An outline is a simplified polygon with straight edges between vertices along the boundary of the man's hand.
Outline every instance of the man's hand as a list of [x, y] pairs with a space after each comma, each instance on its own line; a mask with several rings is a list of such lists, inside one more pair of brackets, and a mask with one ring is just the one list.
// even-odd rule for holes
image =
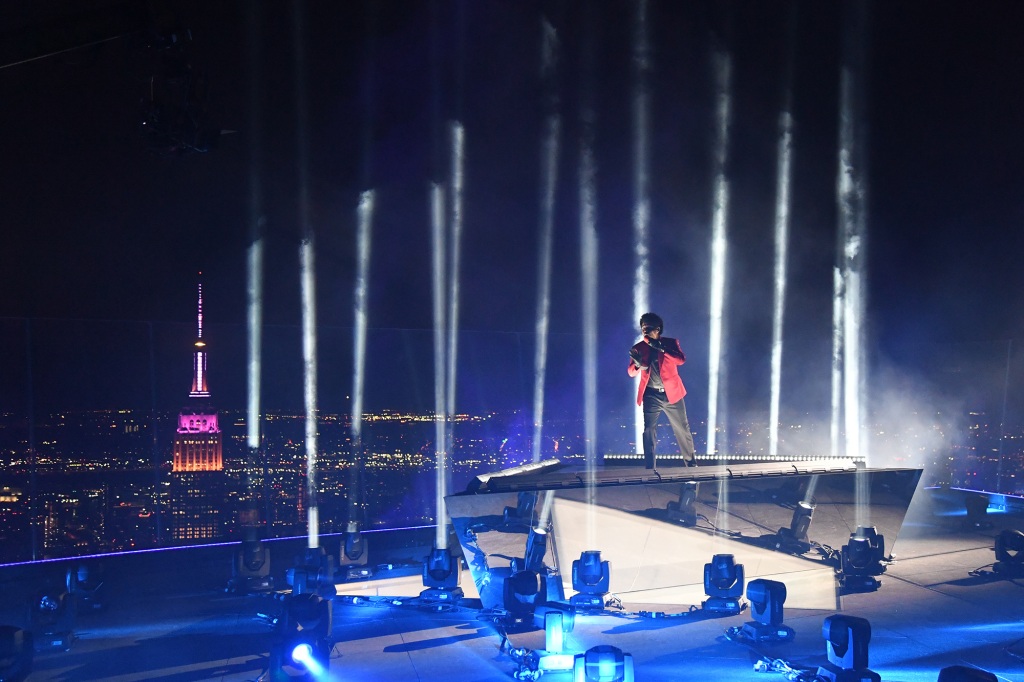
[[660, 339], [656, 338], [647, 338], [646, 341], [649, 346], [654, 349], [660, 352], [665, 352], [665, 350], [662, 346]]
[[638, 369], [643, 370], [647, 370], [649, 367], [642, 365], [641, 357], [639, 351], [635, 349], [630, 349], [630, 356], [634, 364]]

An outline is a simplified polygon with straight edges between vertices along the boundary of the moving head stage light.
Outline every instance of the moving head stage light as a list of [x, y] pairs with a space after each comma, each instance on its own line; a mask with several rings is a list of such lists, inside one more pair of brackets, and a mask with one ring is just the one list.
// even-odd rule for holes
[[283, 615], [276, 621], [275, 638], [271, 648], [268, 674], [271, 682], [294, 679], [292, 672], [320, 679], [328, 669], [331, 648], [332, 620], [331, 602], [313, 593], [285, 595]]
[[754, 620], [745, 623], [740, 632], [743, 636], [755, 642], [778, 642], [791, 640], [795, 635], [794, 629], [783, 624], [783, 606], [787, 595], [785, 583], [764, 579], [754, 579], [748, 584], [746, 593]]
[[826, 641], [826, 650], [828, 661], [817, 669], [817, 676], [831, 682], [881, 682], [880, 675], [868, 669], [868, 649], [871, 633], [870, 624], [866, 619], [838, 614], [826, 618], [823, 624], [823, 635]]
[[577, 594], [572, 595], [569, 600], [572, 605], [583, 608], [600, 609], [604, 607], [604, 597], [609, 592], [610, 576], [610, 565], [608, 561], [602, 561], [600, 551], [584, 551], [578, 560], [572, 562], [572, 585]]
[[1024, 533], [1019, 530], [1005, 529], [996, 537], [994, 549], [997, 561], [993, 565], [993, 570], [999, 574], [1015, 576], [1024, 575]]
[[699, 483], [695, 481], [686, 481], [681, 486], [678, 501], [668, 501], [666, 511], [666, 518], [670, 521], [686, 526], [695, 526], [697, 521], [697, 514], [695, 506], [699, 490]]
[[808, 532], [815, 507], [813, 503], [802, 501], [795, 506], [790, 526], [778, 529], [776, 548], [794, 554], [803, 554], [809, 551], [811, 546], [808, 540]]
[[575, 656], [573, 671], [573, 682], [635, 682], [634, 672], [633, 657], [614, 646], [602, 645], [593, 647], [584, 653]]
[[715, 554], [711, 563], [705, 564], [704, 569], [704, 589], [709, 598], [702, 603], [702, 609], [712, 613], [727, 615], [739, 614], [743, 610], [744, 606], [741, 598], [744, 590], [744, 570], [742, 564], [735, 564], [733, 554]]
[[875, 577], [884, 573], [886, 569], [886, 558], [884, 554], [884, 537], [876, 532], [875, 527], [859, 526], [850, 536], [849, 542], [841, 548], [840, 565], [840, 583], [845, 590], [863, 592], [877, 590], [881, 583]]
[[339, 557], [339, 567], [343, 573], [343, 577], [348, 580], [357, 580], [372, 577], [373, 569], [368, 566], [368, 539], [361, 531], [360, 524], [355, 521], [349, 521], [340, 546]]
[[459, 557], [453, 556], [447, 548], [434, 548], [425, 560], [423, 568], [423, 585], [427, 588], [420, 593], [420, 597], [427, 600], [453, 602], [463, 597], [464, 593], [460, 586], [461, 578], [461, 563]]

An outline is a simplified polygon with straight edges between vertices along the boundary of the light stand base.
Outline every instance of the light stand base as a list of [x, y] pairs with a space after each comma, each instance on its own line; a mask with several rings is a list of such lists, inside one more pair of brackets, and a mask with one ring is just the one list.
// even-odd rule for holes
[[791, 641], [795, 636], [795, 631], [791, 628], [783, 624], [773, 625], [752, 621], [744, 624], [741, 630], [741, 634], [749, 640], [757, 642], [780, 642]]
[[701, 603], [701, 610], [711, 613], [726, 615], [736, 615], [742, 612], [744, 606], [740, 598], [710, 597], [705, 601]]
[[839, 668], [829, 663], [827, 663], [817, 669], [817, 676], [831, 682], [881, 682], [881, 678], [879, 674], [867, 669], [856, 670]]

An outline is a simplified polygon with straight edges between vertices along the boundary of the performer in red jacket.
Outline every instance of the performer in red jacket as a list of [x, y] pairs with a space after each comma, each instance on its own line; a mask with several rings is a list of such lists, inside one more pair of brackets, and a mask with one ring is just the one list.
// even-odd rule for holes
[[656, 425], [661, 413], [665, 414], [673, 430], [686, 466], [695, 466], [693, 437], [690, 429], [683, 399], [687, 393], [676, 368], [686, 361], [677, 339], [661, 336], [663, 329], [663, 320], [657, 314], [649, 312], [640, 317], [640, 327], [644, 338], [631, 348], [628, 374], [632, 377], [640, 375], [637, 404], [642, 406], [644, 419], [643, 448], [646, 469], [655, 468]]

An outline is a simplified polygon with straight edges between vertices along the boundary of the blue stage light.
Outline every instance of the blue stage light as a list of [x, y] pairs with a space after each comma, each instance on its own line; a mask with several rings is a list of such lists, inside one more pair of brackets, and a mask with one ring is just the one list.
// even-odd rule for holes
[[275, 639], [270, 651], [269, 675], [271, 680], [290, 679], [284, 667], [288, 666], [307, 672], [316, 677], [320, 677], [328, 670], [331, 647], [332, 621], [331, 602], [314, 593], [287, 595], [284, 600], [284, 612], [276, 623]]
[[786, 586], [781, 582], [763, 579], [751, 580], [747, 587], [746, 596], [750, 603], [751, 613], [755, 620], [745, 624], [741, 631], [744, 636], [753, 641], [768, 641], [775, 642], [791, 640], [795, 634], [793, 629], [783, 624], [783, 605], [787, 596]]
[[521, 616], [533, 613], [536, 608], [546, 603], [547, 599], [547, 581], [536, 572], [525, 570], [514, 573], [504, 580], [504, 605], [506, 610], [514, 616]]
[[841, 548], [840, 559], [840, 584], [849, 591], [874, 591], [882, 583], [874, 578], [885, 572], [884, 536], [880, 535], [873, 526], [868, 527], [860, 526], [850, 536], [849, 542]]
[[810, 544], [808, 540], [808, 532], [815, 506], [808, 502], [802, 501], [796, 504], [789, 528], [780, 528], [777, 534], [778, 540], [775, 548], [796, 554], [803, 554], [810, 550]]
[[702, 603], [702, 609], [708, 612], [734, 615], [740, 613], [743, 607], [741, 598], [744, 590], [744, 570], [742, 564], [735, 564], [733, 554], [715, 554], [711, 563], [705, 564], [704, 569], [704, 583], [705, 593], [710, 597]]
[[699, 491], [699, 483], [695, 481], [686, 481], [681, 486], [678, 501], [671, 501], [667, 503], [666, 518], [670, 521], [686, 526], [694, 526], [697, 521], [697, 515], [695, 505]]
[[461, 578], [461, 562], [457, 556], [453, 556], [447, 548], [434, 548], [424, 562], [422, 581], [426, 589], [420, 593], [421, 598], [437, 601], [455, 601], [462, 598], [464, 592], [460, 586]]
[[573, 682], [635, 682], [634, 672], [633, 657], [614, 646], [603, 645], [593, 647], [584, 653], [575, 655], [573, 670]]
[[866, 619], [838, 614], [826, 618], [823, 624], [823, 635], [826, 641], [826, 650], [828, 662], [818, 668], [817, 675], [822, 678], [831, 682], [880, 682], [880, 675], [868, 669], [868, 646], [871, 634], [870, 624]]
[[1005, 529], [996, 537], [994, 549], [997, 560], [992, 569], [997, 573], [1009, 575], [1017, 575], [1024, 574], [1024, 533], [1018, 530], [1010, 529]]
[[579, 560], [574, 561], [572, 565], [572, 584], [577, 593], [570, 598], [570, 603], [576, 606], [592, 608], [604, 608], [604, 596], [609, 592], [610, 576], [610, 566], [608, 561], [602, 561], [600, 551], [583, 551]]

